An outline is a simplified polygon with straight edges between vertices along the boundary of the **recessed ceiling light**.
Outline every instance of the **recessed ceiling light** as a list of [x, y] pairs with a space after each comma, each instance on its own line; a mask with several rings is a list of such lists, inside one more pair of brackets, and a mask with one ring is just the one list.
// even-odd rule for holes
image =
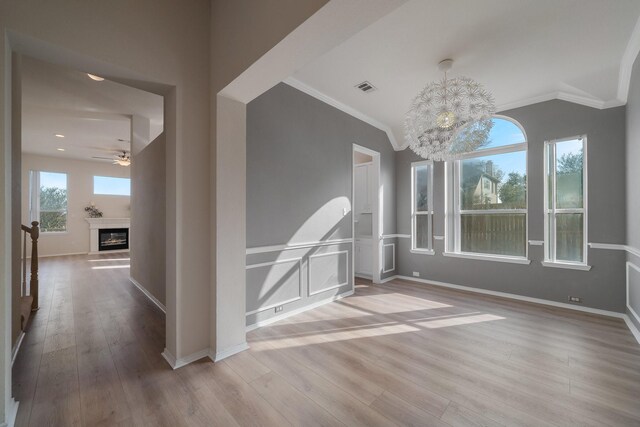
[[64, 138], [65, 136], [62, 134], [55, 134], [56, 137], [60, 138]]
[[63, 148], [57, 148], [57, 152], [58, 151], [64, 152], [66, 150]]
[[93, 74], [87, 73], [88, 77], [95, 81], [102, 81], [105, 79], [101, 77]]

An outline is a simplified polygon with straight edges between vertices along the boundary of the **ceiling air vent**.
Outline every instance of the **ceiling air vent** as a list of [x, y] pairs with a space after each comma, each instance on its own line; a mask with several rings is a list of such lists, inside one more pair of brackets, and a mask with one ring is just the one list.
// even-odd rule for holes
[[356, 85], [355, 87], [360, 90], [366, 93], [368, 93], [372, 92], [376, 90], [375, 86], [373, 86], [370, 82], [366, 81]]

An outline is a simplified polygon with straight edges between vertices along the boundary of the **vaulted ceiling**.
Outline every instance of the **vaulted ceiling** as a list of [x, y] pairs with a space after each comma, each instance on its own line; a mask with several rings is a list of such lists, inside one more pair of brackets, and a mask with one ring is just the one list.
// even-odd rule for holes
[[[131, 127], [131, 116], [137, 115], [150, 120], [150, 140], [155, 139], [163, 130], [163, 97], [108, 80], [96, 81], [92, 79], [84, 72], [65, 68], [27, 57], [22, 57], [22, 151], [35, 154], [89, 160], [94, 156], [110, 158], [119, 151], [130, 151]], [[56, 134], [64, 135], [64, 138], [55, 137]]]
[[[443, 78], [436, 64], [447, 57], [454, 60], [451, 76], [463, 75], [477, 80], [493, 93], [499, 110], [503, 110], [551, 99], [563, 99], [597, 108], [606, 108], [625, 104], [630, 69], [640, 46], [640, 29], [635, 30], [640, 12], [640, 0], [603, 0], [411, 0], [297, 72], [286, 82], [386, 130], [396, 149], [403, 146], [403, 118], [416, 94], [428, 83]], [[375, 91], [364, 93], [354, 86], [366, 79], [376, 87]]]

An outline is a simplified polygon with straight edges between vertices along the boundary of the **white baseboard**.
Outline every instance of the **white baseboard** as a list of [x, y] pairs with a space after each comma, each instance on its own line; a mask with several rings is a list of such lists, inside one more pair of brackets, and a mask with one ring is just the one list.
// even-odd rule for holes
[[357, 273], [353, 275], [355, 277], [363, 279], [372, 280], [373, 275], [369, 275], [360, 273]]
[[219, 351], [215, 353], [211, 352], [207, 355], [215, 362], [218, 362], [224, 359], [246, 350], [250, 348], [247, 342], [242, 343], [223, 350]]
[[286, 313], [281, 314], [265, 320], [256, 323], [246, 327], [246, 332], [249, 332], [253, 330], [279, 321], [287, 318], [294, 315], [299, 314], [326, 304], [349, 296], [354, 294], [354, 290], [352, 289], [348, 291], [320, 301], [318, 301], [310, 305], [299, 308]]
[[634, 336], [639, 344], [640, 344], [640, 332], [633, 321], [631, 320], [629, 316], [625, 314], [624, 318], [625, 322], [630, 330], [631, 332]]
[[382, 284], [386, 283], [393, 280], [397, 278], [399, 278], [399, 276], [395, 275], [393, 275], [381, 280], [379, 283]]
[[22, 343], [25, 336], [25, 333], [21, 331], [17, 341], [15, 345], [12, 350], [11, 361], [11, 366], [13, 367], [15, 361], [18, 353], [20, 349]]
[[420, 283], [424, 283], [442, 287], [495, 296], [516, 300], [567, 309], [616, 318], [624, 319], [626, 315], [622, 313], [580, 306], [548, 300], [530, 297], [514, 294], [477, 288], [430, 280], [406, 276], [398, 275], [393, 277], [395, 278]]
[[5, 422], [0, 422], [0, 427], [14, 427], [17, 415], [19, 404], [20, 403], [12, 398], [10, 398], [9, 402], [9, 406], [5, 415]]
[[136, 280], [131, 277], [128, 277], [132, 284], [133, 284], [159, 308], [162, 312], [166, 314], [166, 307]]
[[162, 355], [167, 362], [168, 362], [172, 369], [178, 369], [191, 363], [201, 359], [209, 356], [211, 350], [206, 349], [199, 351], [188, 356], [176, 359], [174, 355], [172, 354], [165, 348]]

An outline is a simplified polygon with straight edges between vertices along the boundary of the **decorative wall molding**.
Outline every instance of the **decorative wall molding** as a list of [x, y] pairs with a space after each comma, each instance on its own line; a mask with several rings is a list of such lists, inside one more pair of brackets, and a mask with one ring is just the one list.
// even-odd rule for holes
[[544, 241], [540, 240], [529, 240], [528, 243], [529, 245], [536, 246], [542, 246], [544, 245]]
[[404, 238], [409, 239], [412, 237], [408, 234], [388, 234], [382, 236], [383, 239], [394, 238]]
[[14, 364], [17, 356], [19, 352], [20, 348], [25, 336], [25, 332], [21, 331], [16, 343], [12, 349], [11, 358], [11, 366], [12, 368]]
[[634, 247], [629, 245], [620, 244], [598, 243], [589, 243], [588, 246], [593, 249], [599, 249], [618, 250], [627, 251], [627, 253], [640, 257], [640, 249]]
[[246, 255], [250, 255], [254, 254], [274, 252], [288, 250], [300, 249], [319, 246], [327, 246], [348, 243], [352, 243], [354, 238], [345, 238], [343, 239], [339, 239], [319, 241], [290, 244], [275, 245], [256, 247], [246, 249]]
[[274, 308], [278, 306], [283, 305], [303, 299], [302, 298], [302, 257], [294, 258], [256, 264], [246, 266], [246, 269], [250, 269], [280, 264], [285, 263], [289, 263], [298, 262], [298, 296], [296, 297], [270, 304], [266, 306], [257, 308], [257, 309], [246, 312], [246, 316], [254, 314]]
[[[396, 247], [395, 243], [391, 243], [389, 244], [383, 244], [383, 253], [382, 273], [388, 273], [395, 270], [396, 268]], [[386, 259], [385, 258], [386, 252], [384, 251], [384, 247], [388, 247], [386, 246], [391, 246], [392, 248], [392, 260], [393, 258], [392, 268], [387, 270], [384, 267], [386, 263]]]
[[433, 236], [434, 240], [444, 240], [445, 238], [445, 236], [439, 235], [435, 235]]
[[137, 281], [131, 277], [129, 277], [129, 279], [134, 286], [135, 286], [149, 299], [164, 313], [166, 314], [166, 308], [164, 304], [163, 304], [145, 288]]
[[[640, 273], [640, 267], [630, 262], [626, 262], [626, 307], [629, 312], [635, 319], [640, 325], [640, 317], [631, 305], [630, 302], [630, 267]], [[639, 337], [634, 333], [638, 331], [636, 330], [634, 325], [635, 332], [634, 330], [632, 330], [637, 339]], [[630, 323], [633, 324], [633, 322]]]
[[403, 149], [396, 139], [390, 127], [383, 123], [359, 111], [340, 102], [317, 90], [292, 77], [289, 77], [283, 82], [307, 94], [352, 116], [369, 124], [374, 127], [379, 129], [385, 132], [391, 144], [396, 151]]
[[605, 109], [620, 106], [626, 104], [626, 99], [624, 102], [617, 99], [607, 101], [583, 96], [561, 91], [555, 91], [509, 103], [503, 104], [497, 106], [497, 112], [503, 112], [509, 110], [552, 100], [561, 100], [598, 109]]
[[[309, 255], [308, 259], [307, 276], [307, 296], [309, 297], [325, 292], [329, 290], [336, 289], [349, 284], [349, 251], [343, 250], [345, 251], [337, 251], [325, 253]], [[346, 258], [345, 270], [346, 280], [345, 282], [339, 283], [311, 292], [311, 259], [315, 258], [324, 257], [332, 255], [338, 255], [338, 257], [343, 254], [345, 254]]]
[[314, 303], [291, 311], [253, 324], [246, 327], [246, 331], [249, 332], [258, 328], [274, 323], [292, 316], [321, 306], [334, 301], [353, 295], [354, 291], [353, 289], [348, 291]]

